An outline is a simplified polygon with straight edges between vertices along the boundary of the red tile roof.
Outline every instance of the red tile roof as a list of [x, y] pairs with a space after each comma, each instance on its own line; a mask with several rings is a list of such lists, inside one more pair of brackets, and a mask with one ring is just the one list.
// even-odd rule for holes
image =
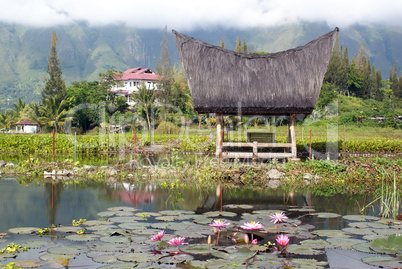
[[155, 73], [154, 71], [149, 68], [145, 68], [137, 67], [124, 71], [122, 74], [121, 78], [116, 80], [121, 80], [125, 81], [132, 80], [140, 80], [151, 81], [155, 81], [160, 79], [160, 76]]
[[39, 125], [36, 123], [32, 123], [26, 120], [23, 120], [23, 121], [13, 124], [16, 125]]

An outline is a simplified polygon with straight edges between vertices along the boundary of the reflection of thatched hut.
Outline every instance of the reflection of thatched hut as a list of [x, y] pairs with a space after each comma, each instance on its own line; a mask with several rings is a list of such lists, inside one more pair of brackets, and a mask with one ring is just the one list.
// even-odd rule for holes
[[[336, 29], [303, 46], [281, 52], [264, 55], [238, 53], [214, 46], [174, 31], [176, 44], [187, 79], [194, 103], [194, 109], [200, 113], [217, 113], [218, 121], [217, 154], [221, 154], [222, 146], [228, 146], [222, 143], [221, 129], [221, 115], [287, 115], [291, 116], [290, 130], [292, 135], [291, 143], [286, 143], [280, 146], [292, 148], [292, 154], [284, 156], [277, 156], [271, 155], [265, 157], [296, 157], [296, 146], [294, 128], [297, 114], [310, 114], [314, 108], [317, 101], [323, 80], [332, 52], [338, 30]], [[258, 157], [264, 157], [261, 152]]]

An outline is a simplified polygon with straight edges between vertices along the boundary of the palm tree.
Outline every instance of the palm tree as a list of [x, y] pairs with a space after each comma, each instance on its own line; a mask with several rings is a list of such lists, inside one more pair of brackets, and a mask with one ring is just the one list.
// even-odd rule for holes
[[138, 108], [142, 109], [145, 113], [147, 118], [148, 130], [151, 130], [150, 113], [152, 110], [153, 106], [155, 103], [155, 92], [153, 88], [152, 89], [148, 88], [147, 87], [143, 81], [139, 86], [138, 88], [138, 92], [134, 94], [134, 99]]
[[25, 109], [26, 105], [21, 99], [22, 98], [18, 98], [18, 102], [16, 103], [14, 103], [14, 109], [8, 109], [7, 111], [8, 117], [10, 117], [13, 122], [19, 121], [22, 117], [24, 109]]
[[13, 120], [11, 115], [9, 114], [11, 113], [6, 112], [4, 113], [0, 113], [0, 128], [4, 128], [7, 129], [11, 128], [11, 127]]
[[39, 128], [40, 133], [41, 131], [41, 129], [44, 124], [42, 120], [41, 120], [43, 116], [42, 111], [43, 110], [41, 105], [37, 103], [30, 103], [27, 107], [26, 111], [25, 111], [24, 115], [28, 120], [38, 124]]
[[55, 133], [57, 133], [59, 127], [63, 128], [62, 127], [66, 119], [67, 113], [68, 115], [68, 110], [66, 109], [67, 105], [67, 101], [64, 99], [59, 103], [57, 98], [57, 94], [56, 96], [48, 96], [48, 98], [43, 100], [44, 104], [39, 109], [39, 110], [42, 115], [39, 119], [39, 121], [46, 123], [50, 126], [51, 126], [55, 129]]

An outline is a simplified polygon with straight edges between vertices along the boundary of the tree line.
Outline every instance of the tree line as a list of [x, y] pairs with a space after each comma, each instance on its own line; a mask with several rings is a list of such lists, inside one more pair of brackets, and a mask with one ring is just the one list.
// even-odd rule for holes
[[156, 72], [161, 75], [156, 88], [150, 88], [143, 83], [138, 86], [138, 91], [131, 97], [136, 103], [135, 107], [129, 107], [125, 96], [120, 96], [110, 90], [113, 86], [118, 84], [122, 73], [113, 69], [99, 75], [99, 81], [76, 81], [66, 88], [62, 73], [60, 62], [57, 53], [57, 34], [53, 32], [50, 51], [48, 56], [47, 77], [45, 77], [45, 85], [41, 92], [41, 101], [26, 104], [19, 98], [13, 109], [9, 109], [5, 112], [0, 114], [0, 129], [10, 129], [15, 123], [24, 119], [37, 124], [41, 132], [49, 132], [53, 129], [56, 133], [64, 129], [68, 121], [70, 130], [82, 133], [97, 127], [106, 128], [111, 125], [119, 125], [123, 123], [132, 127], [141, 119], [145, 119], [146, 124], [137, 124], [139, 128], [151, 129], [160, 121], [175, 121], [169, 115], [178, 108], [182, 114], [188, 117], [194, 115], [190, 93], [185, 77], [181, 68], [172, 66], [168, 52], [168, 42], [167, 27], [163, 33], [164, 38], [161, 44], [161, 57]]
[[[70, 129], [82, 134], [94, 128], [110, 128], [110, 125], [126, 125], [132, 128], [145, 128], [149, 130], [164, 122], [178, 125], [176, 118], [178, 114], [188, 119], [197, 117], [200, 125], [202, 120], [207, 120], [213, 124], [215, 119], [206, 116], [198, 115], [194, 110], [188, 85], [181, 66], [172, 66], [169, 55], [169, 37], [165, 26], [163, 33], [160, 58], [155, 71], [161, 78], [157, 83], [157, 88], [150, 88], [143, 84], [138, 87], [138, 92], [134, 93], [132, 97], [136, 103], [135, 107], [129, 107], [124, 96], [117, 95], [109, 90], [117, 83], [122, 73], [112, 69], [99, 75], [99, 81], [77, 81], [66, 87], [57, 53], [57, 34], [53, 33], [48, 59], [47, 76], [41, 94], [41, 101], [26, 104], [20, 99], [14, 104], [14, 108], [0, 114], [0, 129], [10, 129], [15, 122], [25, 119], [38, 124], [42, 132], [63, 131], [68, 121]], [[367, 57], [364, 45], [359, 48], [358, 54], [349, 60], [347, 46], [340, 45], [337, 39], [316, 107], [317, 110], [321, 110], [340, 95], [358, 97], [364, 100], [373, 100], [384, 103], [389, 109], [400, 108], [402, 85], [402, 77], [397, 75], [397, 69], [396, 62], [390, 70], [390, 77], [386, 80], [382, 79], [381, 70], [375, 68]], [[235, 51], [249, 54], [245, 38], [242, 45], [241, 39], [237, 36]], [[219, 45], [225, 49], [222, 37]]]

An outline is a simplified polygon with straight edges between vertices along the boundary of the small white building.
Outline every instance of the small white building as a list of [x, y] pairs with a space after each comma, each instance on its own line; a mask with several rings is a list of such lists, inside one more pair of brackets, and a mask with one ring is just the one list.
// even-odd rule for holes
[[116, 79], [117, 84], [111, 88], [111, 91], [119, 95], [124, 95], [127, 99], [127, 103], [132, 106], [136, 103], [130, 100], [130, 96], [134, 93], [138, 91], [138, 87], [143, 81], [147, 86], [148, 88], [152, 89], [156, 89], [158, 80], [160, 80], [161, 77], [154, 72], [154, 71], [149, 68], [136, 67], [123, 72], [121, 77]]
[[36, 123], [32, 123], [26, 120], [21, 121], [23, 122], [19, 122], [14, 124], [16, 127], [16, 133], [37, 133], [38, 131], [38, 124]]

